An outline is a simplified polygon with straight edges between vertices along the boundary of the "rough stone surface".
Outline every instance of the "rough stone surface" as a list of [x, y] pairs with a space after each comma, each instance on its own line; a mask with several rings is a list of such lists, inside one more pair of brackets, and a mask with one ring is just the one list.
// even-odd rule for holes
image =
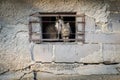
[[[25, 79], [29, 80], [36, 79], [40, 80], [38, 79], [47, 80], [58, 80], [58, 78], [64, 80], [68, 79], [75, 80], [73, 79], [79, 80], [83, 80], [83, 77], [81, 76], [84, 76], [84, 79], [87, 80], [91, 79], [92, 80], [96, 79], [99, 80], [109, 79], [113, 80], [111, 79], [119, 80], [119, 75], [115, 75], [120, 73], [119, 72], [117, 69], [117, 67], [120, 65], [105, 65], [101, 64], [97, 65], [87, 65], [75, 64], [77, 63], [73, 64], [66, 64], [62, 63], [58, 64], [44, 64], [36, 63], [33, 65], [31, 65], [31, 68], [27, 68], [22, 70], [22, 73], [21, 70], [16, 71], [12, 71], [4, 73], [4, 75], [0, 75], [0, 80], [27, 80]], [[89, 77], [86, 76], [93, 76], [91, 77], [87, 78]], [[98, 76], [97, 78], [94, 76]], [[103, 74], [108, 74], [106, 75]], [[72, 76], [71, 78], [69, 77]], [[75, 75], [72, 75], [73, 74]], [[93, 75], [90, 75], [91, 74]]]
[[[103, 62], [102, 59], [103, 61], [102, 57], [102, 54], [99, 49], [100, 47], [100, 45], [98, 44], [82, 44], [84, 45], [70, 44], [72, 45], [68, 44], [63, 45], [61, 44], [41, 44], [35, 45], [34, 43], [33, 49], [31, 54], [31, 58], [36, 61], [47, 62], [53, 62], [51, 61], [60, 62], [74, 62], [89, 63], [96, 63]], [[92, 56], [93, 58], [90, 60], [89, 60]], [[64, 55], [60, 55], [62, 54], [64, 53]]]
[[[57, 45], [53, 44], [49, 45], [45, 44], [39, 44], [34, 46], [32, 55], [35, 61], [48, 62], [53, 62], [51, 61], [60, 62], [74, 62], [89, 63], [96, 63], [103, 62], [102, 53], [100, 50], [100, 44], [82, 44], [84, 45], [70, 44], [72, 45], [68, 44], [63, 45], [61, 44], [55, 44]], [[62, 54], [64, 55], [61, 55]]]
[[[120, 79], [120, 75], [56, 75], [48, 73], [37, 72], [37, 74], [36, 79], [41, 80], [119, 80]], [[31, 76], [34, 74], [32, 73], [29, 74], [21, 79], [22, 80], [32, 80], [35, 78]], [[13, 80], [14, 79], [15, 80], [19, 80], [19, 78], [10, 78], [12, 79], [9, 78], [8, 78], [4, 77], [6, 78], [1, 78], [1, 80]]]
[[84, 44], [82, 45], [76, 45], [76, 55], [77, 53], [76, 59], [78, 59], [78, 62], [85, 63], [98, 63], [103, 62], [102, 54], [100, 50], [100, 44]]
[[85, 42], [88, 43], [110, 43], [108, 44], [113, 43], [116, 44], [114, 43], [119, 44], [120, 42], [120, 34], [118, 33], [85, 33]]
[[9, 69], [9, 70], [14, 69], [20, 69], [24, 67], [25, 66], [30, 63], [29, 45], [28, 39], [28, 35], [27, 30], [28, 32], [27, 26], [22, 24], [19, 24], [15, 25], [10, 25], [2, 26], [2, 29], [0, 35], [0, 65], [1, 63], [0, 67], [1, 65], [0, 69], [4, 69], [6, 68], [6, 70], [5, 71]]
[[46, 45], [42, 44], [38, 45], [40, 44], [36, 45], [34, 45], [33, 50], [33, 54], [32, 52], [31, 57], [33, 57], [35, 61], [48, 62], [52, 62], [52, 60], [53, 50], [52, 45], [50, 45], [44, 44]]
[[[22, 75], [29, 73], [30, 72], [24, 73], [22, 69], [29, 65], [31, 61], [38, 61], [49, 62], [53, 61], [60, 62], [74, 62], [79, 61], [77, 62], [92, 63], [98, 63], [104, 61], [110, 62], [113, 63], [120, 63], [119, 48], [120, 39], [119, 28], [120, 19], [119, 18], [120, 11], [119, 0], [56, 0], [18, 0], [0, 0], [0, 74], [2, 74], [8, 72], [8, 73], [13, 70], [19, 70], [19, 69], [23, 72]], [[36, 12], [77, 12], [77, 14], [85, 13], [86, 17], [86, 21], [85, 26], [86, 24], [86, 29], [85, 40], [86, 44], [81, 45], [76, 43], [74, 43], [78, 45], [65, 45], [64, 43], [61, 45], [55, 45], [51, 44], [47, 45], [34, 45], [33, 52], [34, 56], [32, 60], [31, 47], [28, 38], [29, 40], [28, 29], [29, 15]], [[98, 72], [95, 70], [97, 70], [101, 72], [103, 68], [105, 74], [109, 73], [113, 74], [117, 71], [110, 65], [106, 66], [108, 67], [100, 67], [101, 71], [97, 68], [94, 68], [97, 66], [92, 67], [93, 72]], [[62, 67], [66, 70], [60, 73], [63, 73], [61, 74], [68, 73], [75, 73], [74, 71], [72, 72], [73, 68], [70, 72], [68, 69], [67, 71], [68, 67]], [[7, 78], [13, 77], [14, 74], [10, 73], [12, 75], [8, 77], [4, 77], [4, 79], [0, 77], [1, 80], [5, 80]], [[90, 68], [88, 71], [87, 69], [85, 74], [89, 73], [87, 71], [91, 72]], [[102, 77], [103, 80], [106, 77]], [[104, 44], [103, 46], [99, 44]], [[110, 70], [114, 72], [109, 72]], [[82, 66], [84, 67], [82, 69], [87, 67]], [[116, 79], [118, 79], [119, 80], [117, 76]], [[71, 67], [70, 65], [67, 66]], [[54, 72], [54, 67], [53, 70]], [[70, 78], [65, 78], [68, 79]]]
[[[16, 23], [20, 22], [25, 23], [29, 21], [27, 21], [28, 19], [28, 15], [31, 15], [29, 14], [39, 11], [40, 13], [40, 11], [44, 12], [48, 11], [47, 12], [55, 11], [54, 12], [56, 11], [61, 12], [61, 11], [63, 12], [67, 12], [71, 11], [75, 12], [76, 11], [81, 13], [85, 13], [84, 12], [89, 15], [95, 18], [96, 18], [97, 21], [101, 21], [106, 22], [107, 20], [107, 15], [109, 15], [105, 13], [107, 6], [107, 4], [102, 2], [104, 1], [103, 0], [99, 1], [101, 0], [94, 1], [96, 0], [90, 0], [92, 1], [86, 0], [73, 0], [67, 1], [61, 0], [55, 1], [57, 0], [45, 0], [47, 1], [41, 0], [35, 0], [37, 1], [31, 0], [24, 0], [20, 1], [12, 0], [1, 1], [1, 5], [0, 7], [1, 7], [0, 11], [1, 15], [0, 16], [2, 17], [1, 20], [2, 21], [6, 23]], [[7, 14], [6, 12], [5, 10], [7, 10]]]
[[[56, 76], [53, 75], [41, 73], [38, 73], [38, 79], [42, 80], [40, 79], [45, 80], [119, 80], [120, 76], [118, 75], [93, 75], [87, 76], [83, 75], [85, 76], [75, 75], [54, 75]], [[45, 77], [48, 76], [50, 77]]]
[[[54, 45], [55, 47], [55, 52], [54, 50], [55, 58], [55, 62], [73, 62], [78, 61], [76, 57], [77, 57], [77, 55], [75, 51], [75, 48], [77, 48], [73, 45]], [[61, 55], [62, 54], [64, 55]]]
[[87, 16], [85, 18], [85, 31], [90, 33], [95, 31], [95, 24], [96, 26], [95, 19], [94, 18]]
[[119, 63], [120, 61], [120, 57], [119, 59], [120, 55], [120, 45], [118, 44], [104, 44], [103, 47], [103, 53], [104, 57], [103, 55], [104, 59], [105, 62], [114, 63]]
[[77, 63], [73, 64], [68, 64], [62, 63], [64, 64], [44, 64], [42, 65], [43, 64], [40, 65], [38, 64], [32, 68], [36, 70], [38, 69], [43, 72], [46, 72], [54, 74], [77, 74], [84, 75], [99, 74], [119, 74], [119, 72], [116, 68], [119, 66], [117, 65], [105, 65], [101, 64], [97, 65], [89, 65], [75, 64]]

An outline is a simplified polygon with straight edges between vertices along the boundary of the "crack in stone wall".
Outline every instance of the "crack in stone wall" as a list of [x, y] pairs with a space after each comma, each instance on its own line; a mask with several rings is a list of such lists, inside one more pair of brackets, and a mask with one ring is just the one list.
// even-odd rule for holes
[[[95, 65], [95, 61], [94, 59], [96, 59], [96, 65], [100, 63], [100, 65], [103, 61], [112, 65], [111, 63], [120, 63], [119, 56], [120, 51], [119, 50], [119, 43], [112, 43], [115, 42], [119, 42], [116, 37], [109, 38], [111, 36], [105, 36], [109, 34], [115, 33], [119, 35], [120, 31], [119, 27], [117, 26], [116, 28], [116, 24], [119, 25], [120, 21], [119, 19], [115, 17], [116, 18], [110, 16], [111, 13], [116, 15], [119, 16], [119, 0], [56, 0], [19, 0], [21, 1], [13, 0], [0, 0], [0, 67], [1, 65], [0, 71], [0, 75], [5, 74], [10, 72], [14, 70], [15, 68], [16, 72], [20, 70], [23, 72], [25, 68], [23, 68], [31, 62], [36, 60], [31, 58], [30, 49], [30, 44], [28, 40], [29, 36], [28, 35], [28, 27], [29, 15], [36, 12], [61, 12], [59, 11], [66, 12], [77, 12], [77, 14], [85, 13], [85, 14], [89, 19], [92, 23], [89, 23], [87, 27], [91, 27], [87, 30], [89, 31], [86, 30], [86, 34], [93, 34], [91, 33], [99, 34], [103, 34], [103, 39], [107, 37], [108, 39], [112, 39], [114, 38], [114, 40], [108, 43], [104, 43], [100, 42], [99, 41], [101, 35], [96, 38], [92, 43], [92, 40], [85, 43], [92, 44], [102, 44], [102, 52], [99, 46], [99, 50], [95, 49], [95, 53], [90, 50], [93, 49], [94, 51], [94, 47], [90, 47], [88, 51], [92, 53], [90, 54], [85, 54], [82, 56], [85, 63], [90, 65], [91, 63]], [[42, 70], [38, 68], [42, 68], [40, 67], [36, 68], [35, 71], [42, 72], [44, 72], [54, 74], [54, 73], [63, 74], [69, 72], [74, 73], [76, 73], [71, 71], [74, 70], [81, 70], [78, 68], [72, 68], [74, 67], [69, 65], [66, 67], [64, 66], [55, 67], [58, 64], [55, 61], [56, 61], [56, 52], [52, 52], [55, 53], [52, 57], [52, 60], [47, 59], [47, 61], [53, 61], [55, 62], [52, 64], [56, 64], [51, 67]], [[44, 45], [44, 47], [40, 47], [38, 50], [40, 51], [39, 49], [42, 48], [43, 52], [46, 52], [46, 54], [39, 53], [44, 56], [37, 56], [38, 57], [44, 59], [41, 57], [46, 56], [48, 59], [51, 54], [47, 56], [46, 55], [51, 48], [49, 48], [54, 46], [55, 45], [51, 46], [49, 45], [45, 47], [44, 43], [42, 46]], [[73, 59], [76, 60], [76, 58], [80, 60], [81, 56], [79, 50], [80, 49], [84, 51], [79, 43], [77, 47], [81, 47], [76, 50], [75, 51], [75, 55], [79, 56]], [[19, 79], [21, 78], [21, 79], [28, 74], [34, 73], [34, 69], [30, 69], [30, 71], [24, 73]], [[70, 59], [71, 58], [66, 58], [62, 56], [64, 59], [63, 63], [67, 64], [66, 59]], [[58, 62], [61, 60], [61, 56], [57, 56]], [[59, 49], [63, 49], [62, 47], [58, 45], [56, 49], [61, 48]], [[110, 23], [112, 23], [112, 28], [108, 28]], [[110, 7], [113, 6], [115, 5], [111, 3], [115, 1], [115, 3], [116, 7]], [[90, 37], [94, 38], [97, 36], [90, 35]], [[58, 72], [63, 69], [63, 72]], [[111, 18], [112, 20], [113, 21], [109, 22]], [[35, 52], [31, 53], [35, 55]], [[86, 48], [88, 49], [89, 44]], [[89, 61], [92, 60], [93, 58], [93, 62]], [[116, 8], [114, 9], [109, 9], [111, 8]], [[95, 29], [96, 26], [98, 30]], [[57, 53], [58, 55], [62, 53]], [[118, 67], [117, 69], [119, 71], [120, 71]], [[74, 57], [70, 55], [69, 53], [69, 56]], [[98, 40], [98, 42], [94, 42]], [[111, 59], [111, 55], [113, 55], [112, 57]], [[55, 73], [54, 69], [56, 69]], [[45, 62], [41, 62], [44, 63], [45, 65]], [[33, 67], [33, 64], [32, 66], [29, 67]], [[105, 42], [104, 39], [103, 42]], [[96, 45], [95, 48], [97, 48]], [[82, 44], [85, 45], [87, 44]], [[94, 53], [96, 54], [91, 54]], [[100, 57], [100, 62], [99, 60]], [[42, 61], [37, 61], [40, 62]], [[29, 68], [28, 66], [27, 69]], [[48, 69], [50, 68], [51, 70]]]
[[[8, 79], [10, 80], [14, 78], [16, 80], [24, 80], [22, 79], [31, 77], [33, 80], [37, 80], [38, 78], [38, 74], [39, 72], [47, 74], [60, 75], [69, 75], [74, 73], [74, 75], [87, 75], [91, 74], [91, 70], [92, 70], [92, 74], [106, 74], [105, 70], [106, 71], [107, 70], [114, 73], [115, 74], [120, 74], [120, 70], [119, 72], [118, 69], [120, 68], [119, 64], [113, 65], [106, 65], [102, 64], [98, 65], [90, 65], [74, 64], [67, 64], [63, 63], [65, 64], [58, 63], [54, 64], [48, 63], [44, 64], [43, 62], [43, 64], [39, 63], [33, 63], [35, 64], [30, 64], [30, 65], [21, 69], [11, 71], [7, 71], [1, 74], [0, 73], [0, 78], [1, 80], [4, 79], [9, 80], [6, 78], [10, 78]], [[12, 74], [16, 75], [15, 76], [10, 75]], [[119, 68], [117, 67], [119, 66]], [[9, 77], [11, 76], [11, 78]], [[27, 76], [28, 75], [30, 76]]]

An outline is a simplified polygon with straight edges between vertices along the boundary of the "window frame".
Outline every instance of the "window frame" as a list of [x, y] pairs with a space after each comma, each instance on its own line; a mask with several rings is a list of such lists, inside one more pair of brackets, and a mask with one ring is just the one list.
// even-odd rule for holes
[[[55, 42], [53, 41], [58, 39], [43, 39], [43, 38], [42, 34], [43, 36], [42, 28], [42, 22], [41, 18], [44, 17], [56, 16], [55, 17], [57, 16], [68, 17], [66, 16], [75, 17], [75, 28], [76, 26], [75, 31], [75, 39], [70, 39], [68, 40], [73, 40], [75, 42], [80, 42], [84, 43], [85, 39], [85, 15], [83, 14], [76, 14], [76, 12], [54, 12], [56, 13], [52, 12], [39, 12], [37, 13], [32, 14], [28, 17], [34, 17], [39, 18], [39, 21], [35, 20], [30, 20], [29, 18], [29, 41], [32, 42], [38, 43], [45, 42], [45, 41], [50, 42], [52, 41]], [[36, 39], [32, 38], [33, 33], [32, 28], [33, 26], [31, 25], [35, 23], [36, 25], [36, 23], [40, 25], [40, 30], [41, 30], [39, 34], [38, 33], [39, 37], [40, 38]], [[82, 31], [79, 30], [79, 25], [77, 24], [81, 24], [82, 26]], [[78, 18], [82, 18], [82, 20], [80, 21], [76, 19]], [[59, 42], [64, 40], [63, 39], [59, 39], [58, 43]], [[78, 38], [81, 37], [81, 39]]]

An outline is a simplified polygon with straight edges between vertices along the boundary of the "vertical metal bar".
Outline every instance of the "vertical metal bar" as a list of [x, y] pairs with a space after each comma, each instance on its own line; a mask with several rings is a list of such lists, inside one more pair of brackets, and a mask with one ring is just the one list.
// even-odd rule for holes
[[58, 24], [58, 41], [60, 38], [59, 34], [60, 35], [59, 29], [60, 29], [59, 21]]
[[40, 26], [39, 30], [40, 34], [40, 42], [42, 42], [43, 34], [42, 36], [43, 31], [42, 33], [42, 26], [43, 28], [42, 23], [42, 17], [40, 17], [40, 24], [39, 22]]
[[[82, 22], [80, 23], [79, 24], [81, 24], [83, 25], [79, 27], [82, 27], [82, 32], [81, 30], [82, 34], [80, 33], [79, 35], [78, 31], [79, 32], [78, 28], [79, 26], [78, 27], [78, 22], [80, 21], [76, 21], [76, 28], [77, 26], [76, 32], [76, 36], [78, 42], [79, 40], [78, 41], [78, 36], [82, 37], [83, 38], [79, 41], [82, 41], [84, 44], [85, 36], [85, 15], [81, 16], [77, 16], [77, 17], [81, 17], [82, 18]], [[80, 34], [81, 34], [81, 35], [80, 36]]]
[[83, 23], [84, 21], [83, 26], [83, 44], [85, 40], [85, 14], [83, 17]]
[[75, 28], [76, 26], [75, 35], [75, 41], [77, 42], [78, 37], [77, 33], [78, 29], [77, 17], [76, 15], [75, 20]]
[[32, 40], [32, 24], [33, 23], [29, 22], [29, 27], [28, 25], [29, 29], [29, 42], [33, 41]]

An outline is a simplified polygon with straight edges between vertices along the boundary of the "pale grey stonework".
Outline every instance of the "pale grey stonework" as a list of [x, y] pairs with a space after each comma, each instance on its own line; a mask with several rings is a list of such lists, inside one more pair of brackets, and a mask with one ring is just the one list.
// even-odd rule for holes
[[[68, 74], [66, 73], [73, 74], [81, 74], [85, 75], [96, 74], [119, 74], [120, 72], [120, 65], [116, 65], [120, 63], [120, 4], [119, 6], [120, 2], [119, 0], [0, 0], [0, 71], [1, 77], [0, 75], [0, 80], [7, 80], [11, 78], [12, 80], [15, 76], [11, 72], [15, 72], [21, 76], [16, 75], [16, 77], [18, 76], [19, 78], [25, 74], [23, 73], [30, 73], [35, 70], [40, 71], [46, 72], [54, 74], [58, 73], [59, 74]], [[36, 12], [75, 12], [78, 14], [85, 14], [85, 41], [84, 43], [76, 42], [71, 43], [67, 42], [67, 43], [62, 42], [54, 43], [55, 42], [49, 43], [50, 42], [38, 44], [32, 43], [29, 42], [29, 32], [28, 27], [29, 19], [29, 15], [34, 13]], [[36, 25], [35, 23], [36, 27], [38, 27], [37, 23]], [[105, 65], [105, 64], [109, 64], [110, 65]], [[35, 65], [38, 64], [37, 66]], [[45, 65], [48, 64], [47, 66]], [[36, 67], [38, 68], [33, 68]], [[41, 68], [44, 67], [46, 68]], [[53, 70], [56, 69], [58, 70]], [[20, 73], [18, 72], [21, 71]], [[41, 73], [40, 76], [42, 75]]]

